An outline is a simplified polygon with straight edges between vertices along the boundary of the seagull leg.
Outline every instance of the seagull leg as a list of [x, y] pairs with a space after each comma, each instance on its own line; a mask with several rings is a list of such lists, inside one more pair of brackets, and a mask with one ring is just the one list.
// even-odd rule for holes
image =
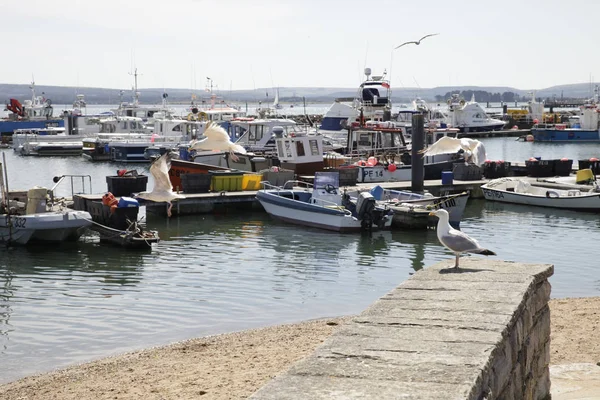
[[230, 151], [230, 155], [232, 159], [234, 162], [238, 162], [239, 161], [239, 157], [235, 155], [233, 151]]
[[172, 215], [171, 208], [172, 210], [173, 205], [170, 201], [168, 204], [167, 213], [168, 217], [171, 217]]
[[459, 260], [460, 254], [457, 253], [456, 255], [455, 264], [454, 268], [457, 269], [459, 269]]

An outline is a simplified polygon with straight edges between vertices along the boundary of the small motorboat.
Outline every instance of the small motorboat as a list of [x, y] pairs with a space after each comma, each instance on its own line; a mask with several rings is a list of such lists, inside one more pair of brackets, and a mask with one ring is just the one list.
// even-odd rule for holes
[[2, 188], [2, 201], [0, 205], [0, 243], [25, 245], [33, 242], [44, 243], [56, 243], [66, 241], [76, 241], [92, 223], [91, 215], [87, 212], [69, 209], [64, 204], [51, 202], [48, 188], [35, 187], [27, 191], [7, 191]]
[[561, 189], [549, 183], [541, 182], [537, 182], [531, 183], [525, 180], [517, 178], [506, 177], [492, 180], [486, 184], [481, 186], [486, 200], [517, 204], [538, 206], [583, 211], [600, 211], [600, 191], [597, 186], [593, 186], [589, 189]]
[[146, 230], [138, 223], [139, 202], [135, 199], [124, 196], [117, 200], [111, 192], [104, 194], [101, 201], [92, 201], [87, 204], [94, 222], [90, 229], [99, 234], [101, 243], [108, 243], [131, 249], [150, 249], [154, 243], [158, 243], [160, 239], [157, 231], [150, 230]]
[[[385, 189], [378, 185], [368, 190], [379, 203], [383, 204], [391, 209], [394, 213], [393, 218], [392, 227], [415, 229], [424, 229], [437, 226], [437, 218], [428, 216], [430, 211], [440, 209], [445, 209], [449, 214], [449, 223], [455, 228], [459, 227], [467, 202], [470, 196], [469, 192], [464, 192], [439, 196], [434, 196], [428, 193], [423, 194], [399, 190]], [[349, 195], [356, 196], [356, 192]]]
[[287, 181], [283, 187], [275, 187], [263, 181], [263, 189], [257, 192], [256, 198], [270, 215], [282, 220], [296, 224], [340, 232], [367, 231], [389, 228], [392, 222], [392, 212], [388, 207], [378, 204], [373, 196], [367, 192], [360, 193], [356, 199], [339, 191], [339, 172], [315, 172], [314, 187], [306, 182], [296, 181]]

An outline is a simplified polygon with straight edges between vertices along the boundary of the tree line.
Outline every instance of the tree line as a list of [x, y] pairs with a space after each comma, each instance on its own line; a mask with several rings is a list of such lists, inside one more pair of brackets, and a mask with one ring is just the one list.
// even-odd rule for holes
[[465, 90], [461, 91], [455, 90], [442, 95], [436, 95], [435, 98], [436, 102], [444, 102], [449, 99], [455, 94], [459, 94], [459, 97], [463, 98], [468, 101], [475, 95], [475, 101], [480, 102], [492, 102], [496, 103], [501, 102], [515, 102], [526, 101], [530, 99], [530, 97], [523, 97], [516, 93], [512, 92], [494, 93], [478, 90]]

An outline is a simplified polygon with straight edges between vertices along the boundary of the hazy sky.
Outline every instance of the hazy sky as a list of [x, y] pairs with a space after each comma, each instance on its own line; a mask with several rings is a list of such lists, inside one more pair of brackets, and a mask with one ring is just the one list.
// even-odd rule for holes
[[[271, 87], [355, 87], [360, 83], [365, 65], [377, 73], [387, 69], [393, 87], [428, 87], [455, 85], [509, 86], [521, 89], [540, 89], [558, 84], [590, 82], [600, 78], [600, 57], [597, 24], [600, 7], [599, 0], [580, 0], [573, 3], [563, 0], [440, 1], [436, 0], [392, 0], [388, 1], [318, 0], [160, 0], [24, 0], [3, 2], [0, 18], [1, 47], [0, 83], [28, 84], [34, 75], [36, 84], [129, 89], [134, 81], [130, 75], [135, 65], [140, 75], [138, 81], [139, 88], [181, 88], [204, 89], [207, 76], [220, 91]], [[415, 40], [428, 33], [441, 33], [416, 45], [393, 48], [406, 41]]]

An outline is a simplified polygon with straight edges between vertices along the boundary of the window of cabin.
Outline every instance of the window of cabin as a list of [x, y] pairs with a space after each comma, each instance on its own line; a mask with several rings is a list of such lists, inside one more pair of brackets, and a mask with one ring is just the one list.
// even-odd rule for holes
[[296, 151], [297, 155], [301, 157], [301, 156], [305, 156], [305, 151], [303, 142], [299, 141], [297, 142], [296, 143]]

